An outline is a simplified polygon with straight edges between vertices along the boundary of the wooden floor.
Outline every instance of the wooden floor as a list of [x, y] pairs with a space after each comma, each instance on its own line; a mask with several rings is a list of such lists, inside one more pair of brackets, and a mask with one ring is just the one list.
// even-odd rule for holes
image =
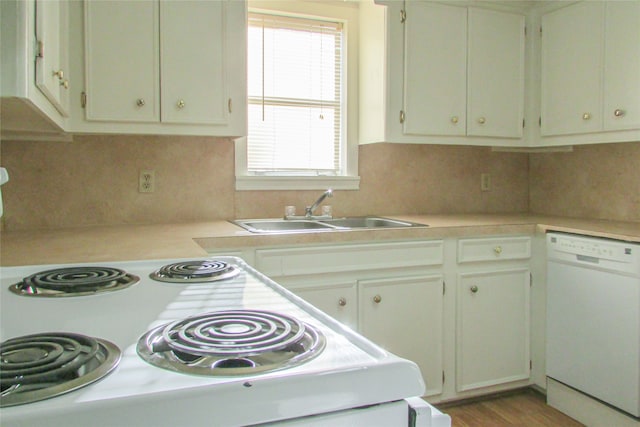
[[512, 426], [528, 427], [532, 426], [557, 427], [579, 427], [583, 425], [546, 404], [544, 396], [532, 390], [525, 390], [512, 394], [461, 404], [436, 405], [441, 411], [450, 415], [452, 419], [452, 427], [476, 427], [489, 426], [493, 427]]

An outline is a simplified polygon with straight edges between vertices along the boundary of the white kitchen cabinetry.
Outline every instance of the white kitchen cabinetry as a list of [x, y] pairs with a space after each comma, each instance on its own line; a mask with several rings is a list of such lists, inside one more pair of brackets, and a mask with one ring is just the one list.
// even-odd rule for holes
[[335, 282], [325, 280], [321, 283], [313, 284], [313, 282], [309, 283], [305, 286], [299, 286], [291, 285], [287, 287], [297, 295], [342, 323], [357, 331], [358, 329], [358, 310], [357, 281]]
[[187, 1], [144, 0], [135, 2], [125, 1], [88, 1], [84, 3], [85, 41], [85, 87], [86, 120], [76, 122], [76, 129], [107, 132], [190, 134], [237, 136], [246, 134], [246, 57], [246, 4], [241, 1]]
[[393, 242], [265, 249], [256, 249], [255, 265], [257, 269], [327, 313], [363, 334], [389, 351], [414, 361], [420, 366], [427, 385], [427, 395], [436, 395], [442, 392], [443, 352], [443, 279], [442, 275], [443, 253], [442, 241], [409, 241], [405, 242]]
[[0, 52], [2, 111], [2, 138], [23, 139], [37, 138], [44, 139], [57, 139], [64, 138], [63, 131], [67, 122], [70, 79], [68, 63], [68, 2], [59, 0], [51, 1], [22, 1], [4, 0], [0, 2], [1, 30], [1, 47]]
[[[598, 1], [583, 1], [543, 14], [542, 19], [541, 133], [543, 137], [601, 133], [600, 138], [585, 142], [598, 142], [636, 140], [640, 134], [640, 78], [640, 3], [619, 1], [606, 2]], [[572, 143], [570, 139], [558, 141]]]
[[456, 391], [461, 392], [528, 379], [530, 375], [530, 272], [528, 263], [531, 253], [531, 242], [529, 237], [494, 237], [474, 239], [462, 239], [458, 241], [457, 317], [456, 346]]
[[[361, 104], [374, 106], [360, 111], [361, 143], [386, 141], [392, 142], [469, 144], [490, 145], [519, 145], [523, 139], [524, 99], [525, 16], [521, 13], [420, 1], [412, 1], [405, 4], [398, 2], [380, 2], [387, 5], [386, 10], [371, 4], [362, 4], [361, 41], [361, 84]], [[386, 29], [386, 38], [374, 37], [381, 26]], [[387, 73], [370, 73], [376, 67], [384, 67]], [[405, 23], [401, 21], [400, 15], [406, 15]], [[377, 46], [386, 41], [385, 48]]]
[[443, 341], [443, 275], [424, 275], [410, 277], [362, 280], [358, 281], [359, 297], [359, 317], [362, 334], [379, 345], [402, 357], [412, 360], [417, 363], [424, 377], [427, 388], [424, 396], [432, 396], [442, 393]]
[[68, 19], [68, 2], [64, 0], [36, 0], [36, 35], [37, 45], [36, 66], [36, 84], [45, 96], [64, 117], [69, 116], [69, 91], [70, 81], [68, 59], [69, 34]]
[[151, 0], [133, 2], [121, 1], [85, 1], [85, 43], [86, 81], [86, 120], [146, 122], [159, 121], [160, 104], [159, 79], [159, 2]]

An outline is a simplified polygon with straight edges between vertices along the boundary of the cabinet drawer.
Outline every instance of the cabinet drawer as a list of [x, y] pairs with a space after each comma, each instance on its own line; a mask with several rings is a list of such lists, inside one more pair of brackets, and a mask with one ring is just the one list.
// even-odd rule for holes
[[521, 237], [478, 238], [476, 239], [462, 239], [458, 241], [458, 263], [493, 261], [507, 260], [526, 259], [530, 258], [531, 254], [531, 237], [523, 236]]
[[256, 266], [260, 271], [269, 276], [287, 276], [309, 274], [346, 272], [352, 271], [375, 270], [393, 268], [402, 268], [439, 265], [443, 264], [443, 241], [421, 241], [419, 242], [398, 242], [379, 244], [367, 244], [327, 246], [275, 249], [264, 249], [256, 251]]

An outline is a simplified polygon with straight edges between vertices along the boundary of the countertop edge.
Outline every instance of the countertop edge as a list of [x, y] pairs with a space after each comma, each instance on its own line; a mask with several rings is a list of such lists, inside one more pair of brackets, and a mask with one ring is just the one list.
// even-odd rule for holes
[[425, 224], [429, 226], [401, 229], [334, 231], [329, 232], [264, 235], [253, 234], [227, 221], [220, 220], [216, 221], [172, 224], [100, 226], [51, 230], [3, 231], [0, 235], [0, 266], [97, 262], [107, 262], [158, 259], [201, 258], [209, 252], [258, 247], [290, 246], [313, 244], [339, 244], [343, 243], [417, 239], [437, 239], [517, 234], [532, 234], [556, 231], [635, 242], [640, 242], [640, 223], [517, 214], [468, 214], [464, 215], [386, 215], [386, 217]]

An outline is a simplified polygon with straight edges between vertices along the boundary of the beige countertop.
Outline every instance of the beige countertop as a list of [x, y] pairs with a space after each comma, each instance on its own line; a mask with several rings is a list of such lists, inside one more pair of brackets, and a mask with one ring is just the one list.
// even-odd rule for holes
[[429, 225], [425, 227], [401, 229], [335, 231], [314, 233], [299, 233], [268, 235], [251, 233], [226, 221], [218, 221], [177, 224], [103, 226], [50, 230], [8, 231], [0, 233], [0, 265], [4, 266], [159, 259], [185, 258], [206, 256], [208, 251], [222, 251], [251, 247], [325, 243], [326, 244], [363, 241], [463, 237], [503, 234], [530, 234], [551, 230], [640, 242], [640, 223], [510, 214], [489, 215], [432, 215], [388, 216]]

